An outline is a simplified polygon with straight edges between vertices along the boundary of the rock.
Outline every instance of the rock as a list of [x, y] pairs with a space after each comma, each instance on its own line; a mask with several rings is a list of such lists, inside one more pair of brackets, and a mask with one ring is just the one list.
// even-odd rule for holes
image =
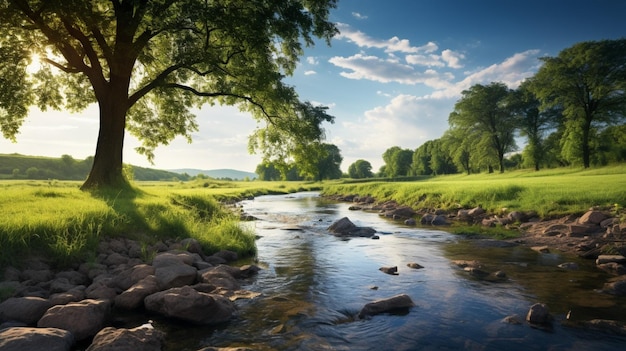
[[414, 262], [409, 262], [411, 263], [407, 263], [407, 267], [414, 269], [420, 269], [424, 268], [423, 266], [419, 264]]
[[577, 222], [581, 224], [591, 224], [598, 225], [609, 216], [599, 211], [591, 210], [592, 211], [588, 211], [579, 218]]
[[413, 218], [409, 218], [404, 221], [404, 224], [407, 225], [413, 226], [417, 224], [415, 219]]
[[155, 269], [155, 274], [158, 286], [160, 290], [164, 290], [176, 287], [180, 287], [193, 284], [196, 281], [197, 269], [187, 264], [178, 263], [167, 266], [160, 266]]
[[55, 328], [42, 328], [14, 327], [0, 330], [0, 350], [5, 351], [70, 351], [74, 343], [74, 336], [68, 331]]
[[490, 273], [486, 271], [476, 267], [467, 266], [469, 267], [464, 267], [464, 271], [468, 272], [471, 275], [478, 278], [481, 278], [489, 276]]
[[41, 283], [46, 282], [54, 278], [53, 272], [48, 269], [27, 269], [22, 272], [21, 276], [21, 280], [27, 281], [31, 281], [35, 283]]
[[469, 210], [467, 213], [468, 216], [479, 216], [485, 213], [485, 210], [481, 207], [479, 206]]
[[327, 230], [337, 236], [343, 236], [366, 237], [370, 237], [376, 233], [375, 229], [368, 227], [359, 227], [350, 221], [347, 217], [343, 217], [335, 222], [329, 226]]
[[66, 292], [54, 294], [50, 296], [49, 300], [52, 305], [63, 305], [67, 304], [71, 302], [77, 302], [85, 299], [85, 286], [78, 286], [73, 289]]
[[149, 323], [136, 328], [130, 329], [120, 329], [109, 327], [102, 329], [94, 338], [92, 343], [86, 351], [162, 351], [165, 334], [162, 332], [153, 328]]
[[401, 206], [394, 208], [386, 211], [381, 214], [384, 216], [390, 218], [403, 220], [406, 219], [411, 218], [417, 214], [415, 210], [408, 206]]
[[392, 275], [398, 275], [398, 270], [397, 266], [392, 266], [394, 267], [381, 267], [378, 269], [384, 273]]
[[364, 318], [383, 313], [398, 311], [403, 310], [407, 310], [415, 305], [409, 296], [405, 294], [401, 294], [392, 297], [375, 301], [367, 304], [363, 307], [359, 313], [358, 318]]
[[143, 302], [146, 297], [159, 291], [157, 279], [154, 275], [149, 275], [119, 295], [115, 299], [115, 306], [124, 309], [135, 309], [143, 306]]
[[610, 262], [622, 264], [626, 263], [626, 257], [625, 257], [621, 255], [599, 255], [597, 259], [596, 260], [596, 265], [599, 265], [607, 263], [612, 263]]
[[616, 279], [611, 280], [611, 281], [604, 284], [603, 291], [606, 293], [618, 296], [626, 296], [626, 276], [621, 276]]
[[239, 259], [237, 253], [229, 250], [222, 250], [218, 252], [212, 255], [212, 256], [220, 258], [226, 261], [227, 262], [233, 262]]
[[49, 308], [36, 325], [41, 328], [57, 328], [67, 330], [73, 334], [77, 341], [86, 339], [93, 336], [100, 330], [101, 330], [110, 316], [110, 311], [111, 303], [106, 300], [91, 300], [90, 299], [64, 305], [59, 305]]
[[22, 322], [28, 325], [34, 325], [52, 305], [52, 304], [49, 300], [38, 297], [21, 297], [17, 298], [13, 297], [6, 300], [0, 304], [0, 322], [7, 321], [17, 321]]
[[215, 288], [221, 288], [229, 290], [236, 290], [240, 289], [240, 285], [238, 281], [234, 278], [233, 273], [224, 267], [227, 267], [235, 269], [237, 268], [233, 267], [222, 265], [221, 266], [209, 268], [205, 270], [198, 272], [198, 280], [202, 283], [206, 283], [211, 285]]
[[549, 253], [550, 251], [548, 246], [532, 246], [531, 249], [540, 253]]
[[511, 315], [506, 317], [501, 321], [504, 323], [516, 325], [522, 324], [522, 322], [519, 316], [517, 315]]
[[208, 347], [197, 350], [199, 351], [255, 351], [255, 349], [253, 349], [245, 347]]
[[196, 324], [211, 325], [223, 323], [231, 319], [234, 312], [235, 308], [231, 301], [224, 297], [217, 295], [198, 292], [189, 286], [185, 286], [180, 288], [174, 288], [153, 294], [145, 298], [144, 303], [147, 310], [158, 313], [167, 317], [174, 318]]
[[576, 270], [579, 268], [578, 264], [577, 264], [573, 262], [566, 262], [558, 265], [558, 267], [563, 269], [570, 270]]
[[597, 265], [597, 268], [601, 269], [611, 274], [620, 275], [625, 275], [626, 273], [626, 265], [617, 263], [615, 262], [608, 262], [610, 263], [601, 264]]
[[543, 325], [551, 323], [552, 318], [550, 314], [548, 306], [542, 303], [537, 303], [532, 305], [529, 310], [526, 317], [526, 321], [531, 324], [539, 325]]
[[185, 250], [191, 253], [195, 253], [200, 255], [204, 255], [201, 244], [195, 239], [191, 238], [186, 238], [180, 241], [180, 243]]
[[197, 258], [192, 253], [186, 252], [172, 251], [168, 251], [157, 254], [153, 259], [152, 266], [156, 269], [169, 266], [182, 264], [192, 266], [194, 262]]

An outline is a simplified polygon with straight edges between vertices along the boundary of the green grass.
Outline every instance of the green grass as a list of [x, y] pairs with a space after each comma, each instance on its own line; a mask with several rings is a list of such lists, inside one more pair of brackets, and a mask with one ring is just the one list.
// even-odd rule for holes
[[189, 237], [197, 239], [208, 254], [224, 249], [232, 250], [243, 256], [253, 255], [256, 250], [253, 233], [239, 225], [236, 215], [221, 204], [252, 196], [274, 193], [285, 193], [297, 191], [319, 189], [320, 185], [313, 183], [253, 182], [230, 182], [207, 180], [191, 182], [137, 182], [132, 189], [102, 191], [95, 193], [79, 191], [80, 182], [66, 181], [0, 181], [0, 265], [17, 264], [28, 254], [38, 254], [46, 256], [59, 265], [68, 265], [85, 259], [94, 253], [98, 243], [104, 237], [127, 237], [148, 245], [162, 239], [173, 238], [180, 239]]
[[581, 213], [594, 206], [608, 210], [623, 209], [626, 205], [626, 165], [619, 165], [594, 169], [561, 168], [536, 172], [528, 170], [513, 171], [500, 174], [454, 175], [433, 177], [418, 181], [404, 182], [387, 182], [377, 181], [366, 183], [354, 183], [346, 182], [327, 185], [324, 189], [324, 194], [349, 194], [370, 195], [381, 201], [393, 199], [403, 204], [418, 208], [440, 208], [450, 210], [480, 206], [492, 213], [499, 213], [503, 210], [535, 211], [539, 215], [545, 218]]

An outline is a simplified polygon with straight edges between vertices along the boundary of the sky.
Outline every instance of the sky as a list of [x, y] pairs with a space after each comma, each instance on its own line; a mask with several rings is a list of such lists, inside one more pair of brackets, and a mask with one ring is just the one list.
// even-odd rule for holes
[[[336, 23], [340, 32], [328, 47], [323, 40], [306, 49], [294, 74], [285, 81], [294, 86], [302, 100], [330, 107], [328, 113], [335, 116], [335, 123], [324, 125], [327, 143], [336, 144], [344, 158], [341, 167], [344, 171], [358, 159], [368, 160], [376, 172], [383, 164], [382, 153], [393, 145], [414, 150], [426, 141], [440, 138], [448, 128], [448, 117], [462, 91], [476, 84], [502, 82], [515, 89], [524, 79], [533, 75], [541, 65], [541, 56], [557, 56], [560, 51], [582, 41], [626, 38], [626, 1], [620, 0], [386, 0], [339, 0], [337, 8], [331, 11], [330, 20]], [[140, 143], [127, 133], [125, 141], [124, 162], [138, 166], [165, 169], [193, 168], [206, 170], [227, 168], [252, 172], [261, 161], [260, 155], [249, 155], [247, 146], [248, 137], [257, 126], [253, 118], [234, 107], [207, 106], [196, 112], [200, 131], [193, 133], [191, 145], [183, 137], [156, 149], [154, 165], [133, 150]], [[98, 106], [93, 105], [78, 114], [50, 110], [43, 112], [33, 108], [14, 143], [0, 137], [0, 153], [58, 157], [64, 154], [83, 159], [94, 154], [98, 131]]]

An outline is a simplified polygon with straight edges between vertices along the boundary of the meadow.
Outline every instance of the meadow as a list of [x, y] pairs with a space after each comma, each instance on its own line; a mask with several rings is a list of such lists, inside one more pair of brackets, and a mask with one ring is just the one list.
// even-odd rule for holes
[[519, 170], [504, 173], [426, 177], [411, 181], [361, 180], [344, 179], [320, 183], [299, 182], [227, 181], [203, 179], [185, 182], [134, 182], [131, 190], [91, 193], [79, 191], [80, 181], [0, 180], [0, 266], [9, 264], [18, 265], [21, 260], [31, 254], [44, 255], [61, 267], [94, 259], [95, 248], [103, 237], [125, 237], [139, 241], [147, 246], [160, 240], [171, 239], [196, 238], [208, 254], [224, 249], [232, 250], [243, 256], [250, 256], [256, 253], [255, 234], [239, 225], [239, 215], [226, 205], [245, 198], [268, 194], [283, 194], [301, 191], [321, 190], [323, 194], [355, 194], [372, 196], [379, 201], [392, 200], [416, 208], [438, 208], [450, 210], [480, 206], [492, 213], [517, 210], [526, 212], [533, 211], [544, 218], [583, 213], [592, 206], [626, 217], [626, 165], [591, 169], [561, 168], [541, 171]]
[[243, 257], [255, 254], [255, 234], [239, 226], [239, 218], [237, 212], [223, 204], [253, 196], [319, 189], [319, 185], [289, 182], [233, 182], [202, 179], [188, 182], [135, 182], [132, 189], [91, 193], [80, 191], [81, 181], [0, 181], [0, 266], [10, 264], [19, 265], [21, 259], [32, 254], [45, 256], [60, 267], [94, 259], [95, 248], [103, 237], [125, 237], [139, 241], [147, 246], [160, 240], [171, 239], [196, 238], [208, 254], [224, 249], [233, 250]]
[[330, 195], [339, 194], [346, 195], [350, 194], [367, 195], [374, 197], [379, 201], [394, 200], [401, 204], [417, 208], [438, 208], [448, 210], [480, 206], [490, 213], [499, 213], [504, 210], [509, 211], [533, 211], [545, 219], [570, 214], [580, 214], [592, 207], [622, 213], [626, 203], [626, 164], [592, 169], [560, 168], [537, 171], [531, 170], [520, 170], [501, 173], [467, 175], [463, 174], [428, 177], [407, 182], [367, 181], [345, 181], [341, 183], [328, 184], [324, 185], [324, 194]]

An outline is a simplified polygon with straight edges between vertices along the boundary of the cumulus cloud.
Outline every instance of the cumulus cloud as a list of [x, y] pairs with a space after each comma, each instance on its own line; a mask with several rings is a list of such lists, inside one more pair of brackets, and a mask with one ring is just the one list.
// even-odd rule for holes
[[313, 75], [317, 74], [317, 72], [313, 70], [308, 70], [303, 73], [308, 76], [309, 75]]
[[439, 48], [435, 43], [431, 42], [419, 47], [413, 46], [410, 43], [409, 39], [401, 39], [396, 36], [386, 40], [375, 39], [360, 31], [355, 30], [346, 24], [339, 23], [337, 26], [341, 33], [334, 38], [339, 39], [345, 39], [356, 44], [358, 46], [364, 48], [375, 48], [382, 49], [386, 52], [419, 53], [430, 53], [435, 51]]
[[368, 16], [360, 14], [361, 13], [356, 12], [352, 12], [352, 16], [358, 19], [363, 20], [368, 18]]
[[387, 59], [382, 59], [376, 56], [361, 54], [357, 54], [349, 57], [343, 57], [337, 56], [333, 57], [328, 61], [333, 64], [348, 71], [340, 72], [341, 76], [351, 79], [364, 79], [386, 83], [394, 82], [398, 83], [411, 85], [420, 83], [424, 83], [435, 87], [440, 85], [440, 81], [452, 80], [453, 76], [449, 73], [440, 73], [433, 70], [426, 70], [422, 72], [416, 70], [411, 66], [400, 62], [394, 57]]
[[501, 82], [513, 89], [517, 87], [525, 79], [533, 75], [539, 67], [540, 63], [538, 59], [539, 55], [539, 50], [529, 50], [519, 53], [517, 53], [500, 63], [497, 63], [470, 73], [462, 80], [432, 93], [429, 97], [436, 98], [456, 98], [460, 97], [462, 91], [467, 89], [476, 84], [488, 84], [492, 82]]
[[441, 59], [445, 62], [447, 63], [448, 67], [454, 68], [456, 69], [461, 68], [464, 66], [459, 62], [466, 57], [463, 54], [452, 51], [452, 50], [447, 49], [442, 51], [441, 55]]
[[401, 94], [391, 99], [387, 105], [376, 107], [365, 112], [361, 120], [356, 122], [345, 122], [341, 125], [341, 129], [332, 140], [342, 151], [347, 166], [359, 158], [366, 158], [372, 165], [376, 171], [381, 165], [381, 154], [391, 146], [398, 146], [414, 150], [426, 141], [439, 138], [448, 127], [447, 118], [450, 111], [449, 106], [451, 102], [431, 99], [407, 94]]

